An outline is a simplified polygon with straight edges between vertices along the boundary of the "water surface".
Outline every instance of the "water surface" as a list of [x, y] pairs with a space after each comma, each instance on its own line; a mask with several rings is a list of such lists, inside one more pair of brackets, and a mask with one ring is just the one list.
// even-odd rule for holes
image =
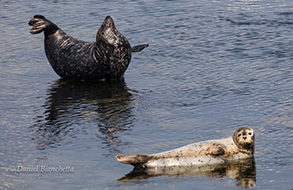
[[[257, 0], [217, 1], [111, 1], [103, 2], [86, 0], [82, 1], [20, 1], [0, 1], [0, 48], [1, 52], [0, 63], [0, 135], [0, 189], [191, 189], [195, 187], [202, 189], [240, 189], [244, 182], [254, 182], [255, 189], [292, 189], [293, 149], [292, 145], [293, 113], [292, 99], [293, 95], [292, 83], [293, 55], [293, 4], [290, 0], [272, 1]], [[123, 80], [115, 82], [84, 83], [61, 80], [54, 72], [46, 59], [43, 46], [43, 34], [31, 35], [27, 23], [34, 14], [43, 14], [70, 35], [81, 40], [94, 41], [99, 26], [107, 15], [112, 15], [120, 32], [127, 37], [132, 45], [147, 43], [151, 46], [139, 53], [133, 54], [132, 60]], [[221, 168], [212, 173], [197, 170], [155, 174], [150, 171], [146, 175], [116, 161], [115, 154], [153, 153], [174, 148], [198, 141], [230, 136], [239, 126], [251, 126], [256, 132], [256, 149], [254, 163], [247, 165], [240, 165]], [[68, 167], [72, 170], [54, 172], [50, 171], [40, 171], [40, 167]], [[27, 171], [20, 171], [21, 167], [28, 167]]]

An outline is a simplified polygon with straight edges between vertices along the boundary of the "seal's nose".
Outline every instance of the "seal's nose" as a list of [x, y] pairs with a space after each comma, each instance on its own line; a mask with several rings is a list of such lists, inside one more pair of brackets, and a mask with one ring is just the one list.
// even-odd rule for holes
[[245, 141], [247, 137], [245, 136], [243, 138]]

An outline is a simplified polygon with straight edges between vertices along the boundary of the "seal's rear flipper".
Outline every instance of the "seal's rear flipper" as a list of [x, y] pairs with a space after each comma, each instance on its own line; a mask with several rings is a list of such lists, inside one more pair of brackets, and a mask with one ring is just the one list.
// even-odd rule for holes
[[33, 19], [30, 20], [28, 24], [29, 25], [33, 27], [28, 31], [32, 34], [37, 34], [42, 32], [45, 31], [45, 34], [52, 34], [56, 32], [59, 29], [55, 24], [48, 20], [42, 15], [34, 15]]
[[139, 52], [143, 50], [145, 48], [149, 46], [149, 44], [144, 44], [142, 45], [138, 45], [131, 48], [132, 52]]
[[134, 166], [140, 166], [148, 161], [152, 158], [152, 156], [144, 155], [117, 155], [116, 158], [119, 162], [126, 164], [130, 164]]

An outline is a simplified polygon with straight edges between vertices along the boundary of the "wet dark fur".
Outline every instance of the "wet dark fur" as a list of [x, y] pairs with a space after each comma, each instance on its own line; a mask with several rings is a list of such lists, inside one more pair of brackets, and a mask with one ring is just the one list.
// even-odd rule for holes
[[148, 46], [147, 44], [135, 46], [132, 49], [128, 41], [116, 28], [113, 19], [109, 16], [107, 16], [97, 32], [96, 42], [85, 42], [69, 36], [56, 25], [41, 15], [36, 15], [28, 23], [32, 28], [29, 33], [35, 34], [44, 32], [45, 38], [45, 52], [48, 59], [55, 72], [61, 77], [67, 79], [121, 79], [123, 76], [130, 62], [132, 52], [138, 52]]

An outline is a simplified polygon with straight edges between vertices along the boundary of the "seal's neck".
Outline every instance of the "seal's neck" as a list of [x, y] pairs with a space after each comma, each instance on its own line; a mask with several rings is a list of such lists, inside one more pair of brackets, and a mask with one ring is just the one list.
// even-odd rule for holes
[[238, 144], [238, 148], [240, 149], [240, 152], [242, 152], [250, 154], [254, 154], [254, 144], [252, 143], [253, 144], [239, 145]]

